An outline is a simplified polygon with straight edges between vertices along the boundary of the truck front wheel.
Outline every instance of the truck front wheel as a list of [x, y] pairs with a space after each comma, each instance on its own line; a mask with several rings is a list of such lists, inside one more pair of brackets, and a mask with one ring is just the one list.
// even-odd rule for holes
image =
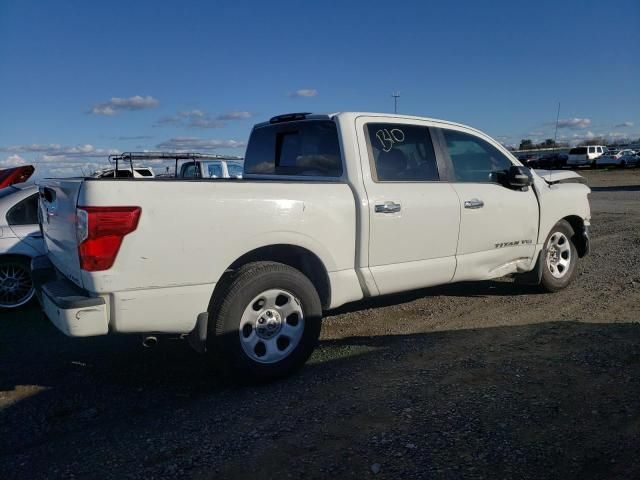
[[541, 287], [548, 292], [555, 292], [564, 288], [570, 284], [575, 277], [577, 269], [578, 252], [572, 240], [574, 235], [574, 231], [570, 224], [565, 220], [561, 220], [553, 227], [546, 240], [543, 252], [543, 257], [544, 263], [542, 269]]
[[320, 334], [322, 311], [320, 299], [312, 282], [301, 272], [287, 265], [274, 262], [256, 262], [243, 266], [223, 280], [222, 291], [213, 298], [210, 306], [209, 349], [222, 353], [224, 362], [242, 376], [242, 380], [253, 381], [268, 381], [285, 376], [302, 366], [313, 352]]

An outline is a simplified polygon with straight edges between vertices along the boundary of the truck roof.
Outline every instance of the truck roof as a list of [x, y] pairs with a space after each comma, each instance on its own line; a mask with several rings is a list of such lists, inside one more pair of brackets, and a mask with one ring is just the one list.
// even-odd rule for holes
[[272, 117], [269, 121], [259, 123], [254, 126], [260, 127], [272, 124], [283, 123], [290, 121], [321, 119], [329, 120], [338, 117], [350, 117], [355, 118], [363, 116], [372, 117], [379, 117], [410, 120], [420, 120], [452, 126], [470, 129], [482, 134], [484, 133], [470, 126], [455, 122], [427, 117], [379, 112], [337, 112], [326, 114], [320, 114], [308, 112], [297, 112], [282, 114]]

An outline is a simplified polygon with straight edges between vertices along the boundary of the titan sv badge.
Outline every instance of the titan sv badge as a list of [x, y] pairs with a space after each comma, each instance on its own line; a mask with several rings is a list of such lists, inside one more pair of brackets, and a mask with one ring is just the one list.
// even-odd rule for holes
[[531, 240], [518, 240], [520, 241], [515, 241], [499, 243], [494, 244], [496, 248], [500, 248], [513, 246], [524, 245], [529, 245], [533, 243], [533, 241]]

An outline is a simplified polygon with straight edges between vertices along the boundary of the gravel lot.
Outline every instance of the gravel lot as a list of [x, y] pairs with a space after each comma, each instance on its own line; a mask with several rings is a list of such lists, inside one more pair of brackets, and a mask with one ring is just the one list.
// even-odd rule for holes
[[326, 478], [630, 478], [640, 477], [640, 170], [583, 172], [592, 187], [592, 254], [581, 263], [576, 283], [558, 294], [541, 294], [506, 279], [428, 289], [351, 305], [331, 314], [324, 322], [321, 346], [301, 373], [275, 384], [251, 388], [239, 386], [177, 340], [168, 340], [151, 350], [140, 347], [140, 337], [67, 339], [46, 322], [36, 308], [0, 316], [0, 478]]

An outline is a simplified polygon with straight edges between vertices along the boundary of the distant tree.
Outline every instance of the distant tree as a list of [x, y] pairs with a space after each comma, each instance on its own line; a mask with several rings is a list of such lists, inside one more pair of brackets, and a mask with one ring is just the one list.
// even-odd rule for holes
[[556, 142], [552, 139], [546, 139], [540, 146], [544, 148], [551, 148], [556, 147]]
[[528, 150], [534, 148], [533, 142], [529, 139], [522, 139], [520, 143], [519, 149], [522, 150]]
[[582, 141], [577, 145], [581, 146], [600, 145], [602, 145], [606, 143], [604, 138], [602, 137], [594, 137], [594, 138]]

